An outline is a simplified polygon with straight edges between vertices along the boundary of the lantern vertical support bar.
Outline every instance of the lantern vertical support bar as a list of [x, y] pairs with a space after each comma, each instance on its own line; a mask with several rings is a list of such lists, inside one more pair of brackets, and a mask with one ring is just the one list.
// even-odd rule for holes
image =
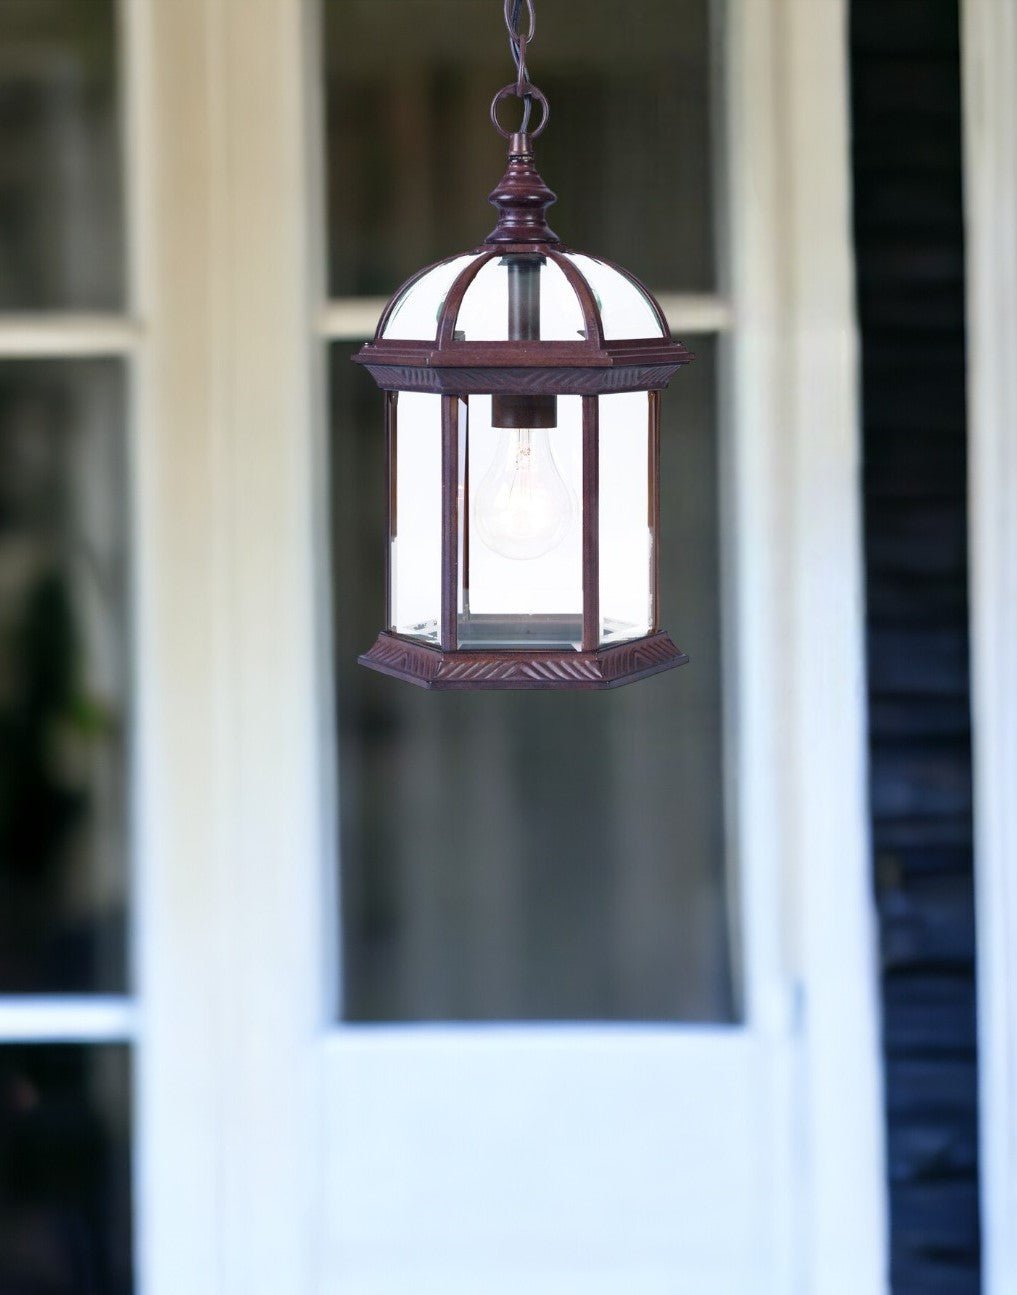
[[648, 522], [651, 545], [650, 557], [651, 603], [651, 632], [658, 632], [660, 621], [660, 522], [661, 518], [660, 503], [661, 437], [661, 394], [659, 390], [651, 390], [648, 394]]
[[394, 628], [394, 595], [392, 575], [393, 553], [398, 523], [397, 506], [398, 456], [397, 433], [397, 392], [385, 392], [385, 454], [387, 489], [385, 515], [386, 548], [384, 565], [385, 573], [385, 623], [387, 628]]
[[462, 612], [464, 621], [468, 626], [470, 615], [470, 511], [471, 507], [469, 418], [467, 405], [466, 425], [461, 434], [462, 495], [461, 504], [462, 513], [461, 526], [462, 534], [461, 559]]
[[595, 651], [599, 647], [601, 626], [600, 605], [599, 538], [599, 420], [598, 397], [585, 395], [582, 400], [582, 471], [583, 489], [582, 512], [582, 569], [583, 603], [582, 645], [583, 651]]
[[445, 395], [441, 400], [442, 440], [442, 546], [440, 646], [443, 651], [454, 651], [458, 646], [459, 520], [459, 424], [458, 397]]

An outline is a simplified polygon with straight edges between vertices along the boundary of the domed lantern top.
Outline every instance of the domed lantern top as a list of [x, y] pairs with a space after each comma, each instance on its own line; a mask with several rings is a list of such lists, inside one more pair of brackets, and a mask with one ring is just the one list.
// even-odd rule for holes
[[541, 342], [587, 343], [584, 350], [604, 350], [604, 344], [633, 339], [666, 339], [666, 323], [655, 300], [633, 276], [602, 260], [571, 251], [557, 242], [544, 244], [492, 246], [444, 260], [414, 276], [389, 302], [375, 339], [444, 342], [454, 350], [469, 342], [518, 340], [508, 310], [511, 270], [518, 257], [531, 257], [538, 246], [540, 254], [532, 263], [538, 282], [534, 288], [540, 300], [535, 325]]
[[[547, 100], [525, 77], [525, 39], [515, 37], [520, 76], [495, 96], [491, 118], [510, 142], [507, 171], [490, 197], [500, 216], [483, 246], [425, 268], [401, 286], [382, 313], [375, 337], [356, 356], [386, 393], [388, 575], [386, 626], [361, 664], [434, 689], [543, 688], [591, 689], [615, 687], [687, 661], [658, 623], [660, 392], [692, 355], [671, 337], [659, 303], [634, 276], [606, 261], [568, 249], [547, 223], [547, 208], [556, 200], [533, 166], [532, 142], [547, 126]], [[496, 118], [500, 100], [512, 93], [541, 104], [544, 118], [533, 134], [504, 132]]]

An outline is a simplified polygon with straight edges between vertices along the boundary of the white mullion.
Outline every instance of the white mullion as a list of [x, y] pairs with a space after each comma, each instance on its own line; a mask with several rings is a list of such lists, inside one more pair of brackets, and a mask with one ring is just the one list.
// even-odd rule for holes
[[125, 315], [92, 313], [55, 312], [51, 313], [16, 313], [0, 314], [0, 359], [29, 358], [65, 358], [85, 356], [124, 355], [133, 353], [141, 343], [143, 332], [140, 322]]
[[117, 0], [117, 33], [119, 45], [120, 127], [128, 309], [138, 322], [136, 344], [132, 350], [128, 376], [128, 424], [127, 453], [130, 487], [130, 585], [129, 614], [134, 650], [131, 667], [132, 727], [129, 737], [128, 794], [129, 815], [128, 942], [127, 952], [128, 984], [136, 984], [139, 949], [138, 899], [144, 880], [140, 873], [142, 832], [141, 799], [142, 772], [137, 737], [144, 719], [146, 700], [143, 687], [144, 647], [140, 631], [142, 603], [138, 576], [142, 566], [142, 527], [141, 448], [145, 438], [144, 406], [141, 397], [148, 354], [149, 285], [152, 259], [144, 238], [150, 223], [151, 126], [148, 109], [151, 87], [151, 67], [146, 57], [150, 18], [150, 0]]
[[136, 1030], [136, 1014], [134, 1004], [126, 996], [80, 995], [0, 995], [0, 1048], [9, 1043], [98, 1042], [133, 1042]]
[[[730, 301], [718, 294], [660, 293], [657, 298], [669, 322], [672, 332], [686, 335], [717, 333], [730, 329], [735, 321]], [[382, 297], [346, 297], [329, 300], [322, 308], [317, 323], [318, 335], [330, 341], [350, 341], [363, 340], [373, 336], [380, 316], [388, 300]]]
[[151, 71], [142, 55], [149, 21], [151, 0], [117, 0], [117, 31], [119, 47], [119, 80], [120, 136], [122, 160], [123, 212], [126, 258], [126, 275], [128, 312], [140, 319], [145, 319], [148, 305], [148, 280], [150, 276], [150, 261], [146, 259], [143, 231], [147, 217], [146, 204], [150, 190], [148, 178], [152, 158], [147, 147], [148, 128], [142, 111], [150, 89]]

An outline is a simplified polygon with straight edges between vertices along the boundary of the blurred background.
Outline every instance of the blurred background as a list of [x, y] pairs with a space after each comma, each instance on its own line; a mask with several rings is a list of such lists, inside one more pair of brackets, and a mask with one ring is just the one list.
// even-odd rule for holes
[[[379, 396], [368, 374], [349, 362], [385, 298], [418, 267], [481, 242], [494, 219], [483, 198], [501, 171], [500, 145], [486, 117], [491, 93], [510, 78], [507, 48], [495, 0], [321, 0], [315, 73], [322, 78], [324, 292], [337, 325], [327, 349], [331, 593], [338, 778], [340, 1017], [354, 1023], [571, 1021], [736, 1026], [744, 1019], [743, 948], [726, 740], [733, 701], [723, 686], [725, 389], [732, 335], [724, 127], [723, 4], [700, 0], [542, 2], [531, 66], [555, 113], [538, 162], [561, 199], [550, 220], [569, 244], [627, 265], [657, 293], [697, 358], [665, 403], [663, 619], [694, 664], [615, 693], [429, 695], [356, 667], [382, 622], [383, 506]], [[110, 321], [130, 316], [124, 27], [117, 0], [0, 0], [0, 325], [0, 476], [0, 1295], [129, 1295], [133, 1277], [131, 1052], [114, 1005], [131, 992], [132, 535], [132, 344], [102, 339]], [[965, 477], [964, 296], [959, 15], [957, 0], [853, 0], [848, 4], [856, 290], [860, 334], [872, 887], [878, 917], [891, 1271], [893, 1295], [973, 1295], [980, 1290]], [[111, 1009], [89, 1038], [61, 1042], [22, 1013], [5, 1035], [3, 1006], [42, 997]], [[66, 353], [26, 357], [18, 329], [43, 315], [66, 325]]]

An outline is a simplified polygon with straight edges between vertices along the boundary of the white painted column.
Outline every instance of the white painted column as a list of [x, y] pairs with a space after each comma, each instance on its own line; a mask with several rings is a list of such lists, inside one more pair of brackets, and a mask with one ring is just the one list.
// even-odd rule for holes
[[795, 1030], [796, 1061], [772, 1082], [788, 1091], [791, 1109], [782, 1137], [794, 1198], [784, 1203], [790, 1287], [811, 1295], [870, 1295], [887, 1290], [887, 1195], [883, 1130], [877, 951], [868, 826], [858, 362], [852, 262], [850, 120], [847, 8], [845, 0], [731, 0], [731, 215], [735, 366], [734, 506], [728, 514], [742, 633], [736, 741], [740, 738], [738, 779], [744, 797], [741, 857], [766, 852], [759, 871], [742, 868], [759, 892], [745, 895], [747, 909], [765, 906], [769, 887], [779, 888], [783, 902], [772, 951], [747, 941], [746, 964], [778, 962], [785, 977], [783, 1000], [750, 1002], [750, 1011], [768, 1031]]
[[296, 1295], [312, 1288], [316, 1199], [314, 1039], [324, 1019], [321, 899], [327, 860], [321, 714], [330, 710], [318, 638], [323, 619], [314, 588], [321, 478], [314, 470], [308, 196], [305, 44], [303, 0], [127, 0], [127, 39], [137, 126], [129, 138], [135, 183], [137, 308], [148, 326], [136, 381], [137, 665], [139, 683], [137, 837], [139, 861], [138, 1256], [143, 1295]]
[[792, 162], [785, 213], [793, 268], [790, 278], [790, 434], [794, 440], [795, 618], [786, 666], [796, 678], [794, 725], [796, 818], [795, 887], [799, 896], [808, 1108], [804, 1116], [809, 1157], [806, 1224], [811, 1253], [809, 1295], [847, 1295], [888, 1289], [887, 1190], [884, 1152], [877, 939], [869, 835], [867, 733], [858, 342], [855, 316], [851, 184], [848, 16], [846, 0], [790, 0], [787, 6], [786, 150]]

